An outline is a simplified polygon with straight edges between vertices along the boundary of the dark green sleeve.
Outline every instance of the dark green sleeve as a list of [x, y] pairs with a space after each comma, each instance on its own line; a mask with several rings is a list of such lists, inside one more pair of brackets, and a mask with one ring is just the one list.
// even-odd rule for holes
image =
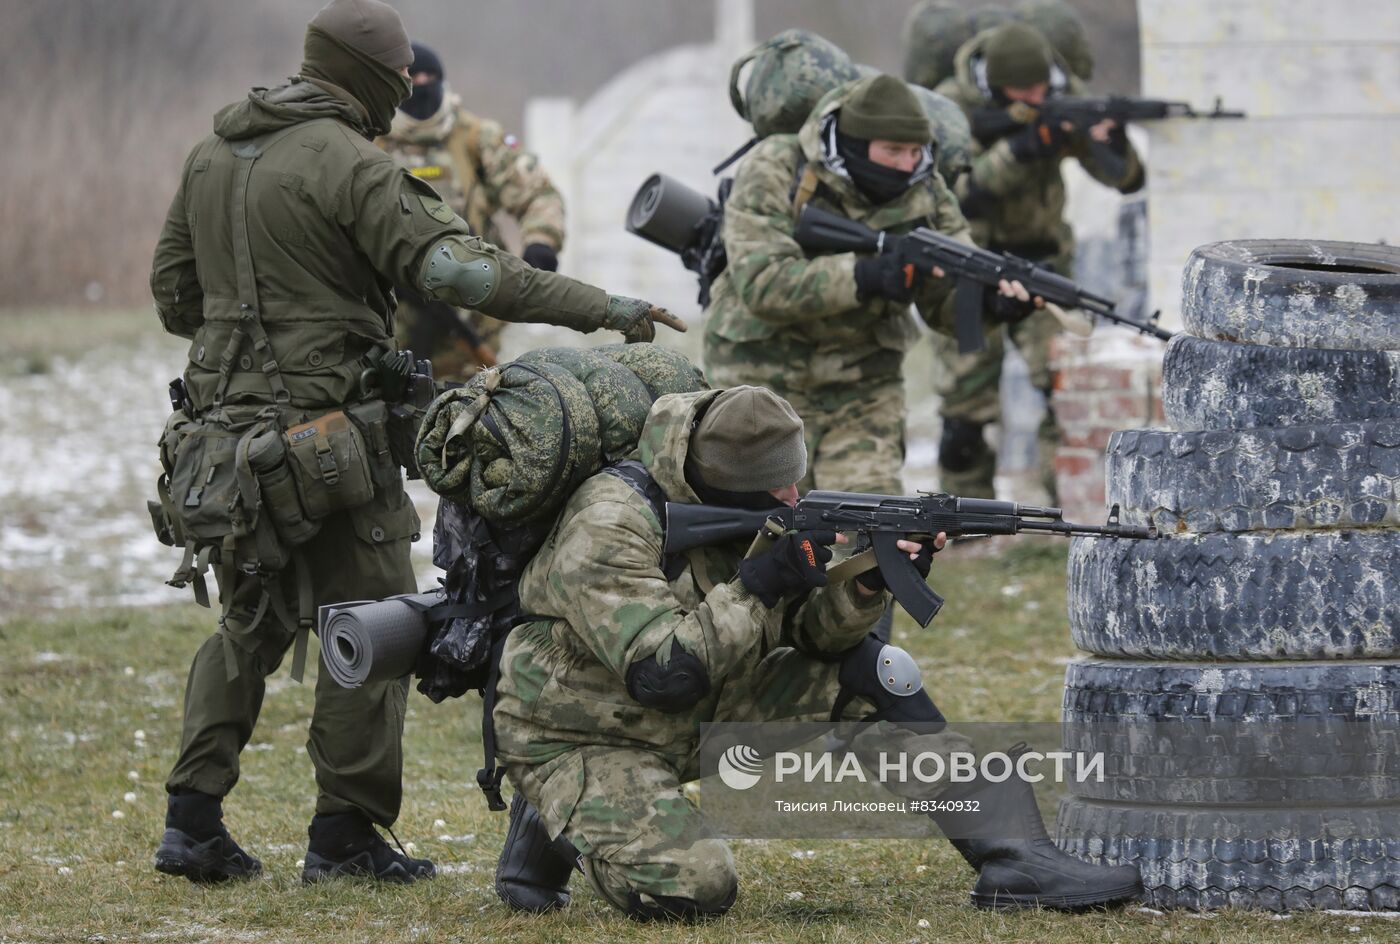
[[185, 204], [185, 188], [191, 164], [196, 156], [192, 152], [182, 172], [181, 181], [170, 207], [155, 250], [150, 280], [151, 289], [158, 317], [167, 332], [181, 337], [192, 338], [203, 323], [203, 292], [198, 282], [194, 251]]
[[340, 220], [378, 271], [397, 283], [423, 292], [421, 274], [425, 257], [445, 240], [452, 240], [458, 256], [492, 259], [500, 276], [488, 295], [470, 306], [504, 321], [552, 323], [587, 332], [603, 326], [609, 297], [605, 291], [559, 274], [537, 270], [513, 255], [471, 234], [467, 224], [438, 197], [431, 187], [399, 168], [386, 154], [382, 159], [368, 159], [356, 170], [347, 199], [341, 204]]

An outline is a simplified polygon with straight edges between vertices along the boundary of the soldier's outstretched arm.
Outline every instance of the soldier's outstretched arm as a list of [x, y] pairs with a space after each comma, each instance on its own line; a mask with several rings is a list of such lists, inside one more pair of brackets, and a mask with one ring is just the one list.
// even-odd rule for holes
[[675, 596], [658, 564], [662, 549], [660, 526], [631, 504], [617, 501], [596, 501], [566, 520], [552, 539], [551, 560], [565, 564], [550, 575], [546, 613], [565, 619], [586, 647], [617, 676], [637, 702], [664, 711], [684, 711], [709, 692], [711, 679], [725, 678], [758, 641], [771, 612], [735, 578], [714, 588], [694, 610], [687, 610]]
[[[1108, 132], [1109, 140], [1096, 144], [1090, 140], [1089, 132], [1074, 137], [1071, 150], [1085, 170], [1098, 182], [1126, 194], [1140, 190], [1145, 183], [1145, 168], [1138, 153], [1127, 136], [1126, 129], [1121, 126]], [[1110, 160], [1100, 160], [1098, 152], [1105, 148], [1110, 149]]]
[[349, 195], [341, 203], [340, 218], [377, 270], [397, 284], [411, 285], [425, 294], [458, 307], [473, 308], [505, 321], [551, 323], [587, 333], [600, 328], [621, 331], [629, 342], [652, 340], [657, 322], [684, 332], [685, 324], [670, 313], [641, 300], [608, 294], [600, 288], [554, 273], [537, 270], [515, 256], [469, 233], [469, 228], [427, 185], [398, 168], [386, 154], [382, 160], [369, 160], [357, 171]]
[[203, 322], [203, 291], [197, 279], [194, 250], [185, 207], [185, 180], [194, 156], [192, 152], [183, 172], [180, 185], [172, 201], [154, 253], [150, 284], [158, 316], [167, 333], [192, 339]]
[[775, 324], [797, 324], [849, 311], [858, 305], [854, 253], [835, 253], [808, 258], [796, 240], [790, 191], [794, 173], [790, 151], [771, 139], [759, 144], [742, 162], [725, 208], [723, 234], [730, 276], [747, 309], [756, 317]]

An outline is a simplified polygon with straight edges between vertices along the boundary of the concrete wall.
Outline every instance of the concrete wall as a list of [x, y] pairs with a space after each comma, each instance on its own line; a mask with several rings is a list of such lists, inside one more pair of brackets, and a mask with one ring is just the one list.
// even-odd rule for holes
[[1193, 247], [1216, 240], [1251, 237], [1298, 237], [1376, 242], [1400, 239], [1395, 207], [1400, 200], [1400, 2], [1378, 0], [1139, 0], [1143, 96], [1184, 100], [1208, 109], [1219, 94], [1228, 108], [1246, 111], [1247, 120], [1171, 121], [1145, 125], [1151, 139], [1149, 279], [1152, 297], [1171, 326], [1179, 326], [1181, 268]]

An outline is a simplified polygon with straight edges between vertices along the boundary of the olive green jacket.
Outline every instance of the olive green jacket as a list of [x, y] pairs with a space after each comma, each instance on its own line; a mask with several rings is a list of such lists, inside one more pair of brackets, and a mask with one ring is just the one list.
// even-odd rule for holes
[[[735, 706], [788, 697], [790, 693], [758, 691], [755, 677], [765, 656], [786, 645], [827, 660], [857, 644], [885, 609], [888, 593], [859, 597], [852, 581], [818, 589], [808, 595], [786, 597], [770, 611], [735, 576], [746, 545], [701, 548], [686, 553], [672, 580], [663, 571], [663, 526], [648, 501], [620, 478], [604, 471], [585, 481], [571, 497], [549, 537], [525, 569], [519, 585], [521, 610], [543, 618], [516, 628], [506, 640], [493, 718], [500, 752], [507, 765], [538, 765], [582, 745], [612, 745], [658, 751], [681, 769], [697, 748], [701, 722], [728, 720]], [[642, 433], [637, 455], [670, 501], [699, 502], [685, 479], [683, 466], [699, 408], [721, 391], [665, 395], [654, 404]], [[626, 686], [629, 667], [654, 657], [663, 664], [683, 649], [703, 664], [711, 688], [692, 709], [671, 712], [645, 707], [634, 699]]]
[[[977, 245], [1055, 260], [1057, 271], [1069, 276], [1074, 246], [1073, 232], [1064, 218], [1066, 193], [1060, 165], [1064, 156], [1072, 156], [1099, 182], [1128, 194], [1142, 187], [1145, 177], [1144, 167], [1134, 148], [1128, 143], [1122, 173], [1116, 177], [1094, 160], [1084, 135], [1071, 135], [1061, 156], [1023, 163], [1015, 159], [1005, 137], [987, 146], [973, 138], [971, 169], [956, 183], [956, 192], [967, 211], [973, 237]], [[977, 78], [986, 36], [984, 32], [961, 46], [955, 59], [955, 75], [940, 84], [936, 90], [958, 104], [971, 121], [975, 111], [995, 106], [990, 90]], [[1081, 86], [1062, 63], [1058, 67], [1070, 94], [1084, 94]], [[980, 190], [980, 198], [970, 201], [969, 197]], [[1029, 252], [1026, 247], [1039, 247], [1039, 251]]]
[[[761, 141], [741, 163], [725, 208], [723, 234], [728, 266], [715, 283], [705, 317], [705, 333], [733, 343], [761, 342], [773, 338], [815, 351], [838, 351], [851, 364], [884, 351], [903, 353], [918, 335], [906, 305], [880, 298], [857, 300], [855, 274], [856, 253], [807, 254], [796, 241], [795, 190], [805, 169], [814, 172], [817, 186], [808, 203], [878, 229], [905, 232], [922, 225], [970, 242], [967, 227], [955, 198], [935, 171], [889, 204], [874, 205], [861, 194], [845, 172], [833, 166], [824, 134], [849, 95], [849, 84], [826, 95], [797, 135], [773, 135]], [[914, 299], [922, 316], [934, 326], [951, 329], [950, 313], [943, 310], [951, 294], [952, 280], [928, 278]], [[791, 363], [790, 370], [801, 373], [804, 363]]]
[[[602, 325], [609, 297], [602, 290], [533, 268], [469, 234], [467, 227], [428, 186], [402, 170], [367, 137], [359, 105], [314, 83], [293, 79], [289, 85], [254, 92], [216, 114], [214, 132], [191, 151], [156, 249], [151, 279], [157, 312], [167, 331], [191, 341], [186, 378], [196, 410], [212, 405], [224, 355], [231, 357], [225, 403], [271, 403], [277, 372], [295, 408], [321, 408], [359, 399], [359, 379], [373, 348], [393, 345], [394, 285], [418, 287], [424, 253], [439, 240], [455, 234], [466, 238], [474, 252], [496, 259], [500, 279], [482, 310], [509, 321], [547, 321], [589, 331]], [[255, 348], [255, 338], [229, 345], [243, 305], [255, 306], [268, 339], [265, 348]], [[240, 286], [239, 256], [247, 259], [256, 284]], [[238, 156], [257, 152], [252, 162]]]

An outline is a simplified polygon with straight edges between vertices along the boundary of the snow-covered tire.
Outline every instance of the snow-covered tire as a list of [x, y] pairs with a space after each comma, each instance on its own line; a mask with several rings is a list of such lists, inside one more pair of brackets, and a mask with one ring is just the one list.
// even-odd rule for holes
[[1168, 344], [1163, 361], [1162, 390], [1164, 413], [1170, 427], [1180, 430], [1237, 429], [1348, 422], [1371, 419], [1400, 418], [1400, 352], [1282, 348], [1208, 340], [1178, 333]]
[[1292, 660], [1400, 658], [1400, 529], [1370, 529], [1165, 536], [1154, 541], [1086, 537], [1073, 539], [1069, 555], [1068, 612], [1073, 643], [1085, 651], [1109, 657], [1181, 660]]
[[1062, 712], [1064, 748], [1082, 757], [1102, 758], [1102, 775], [1070, 782], [1070, 793], [1096, 800], [1185, 806], [1352, 805], [1400, 803], [1400, 662], [1260, 663], [1202, 663], [1081, 660], [1068, 666]]
[[1280, 347], [1352, 350], [1400, 350], [1400, 247], [1346, 242], [1290, 240], [1241, 240], [1209, 244], [1193, 250], [1183, 273], [1183, 319], [1186, 332], [1204, 338]]
[[1062, 800], [1057, 821], [1057, 843], [1066, 851], [1088, 861], [1109, 865], [1131, 864], [1140, 867], [1147, 903], [1156, 907], [1206, 910], [1229, 907], [1282, 911], [1310, 909], [1400, 910], [1400, 807], [1319, 807], [1290, 810], [1251, 810], [1156, 807], [1101, 803], [1073, 797]]
[[1154, 524], [1163, 534], [1391, 525], [1400, 523], [1400, 419], [1308, 426], [1179, 432], [1163, 430], [1126, 430], [1114, 433], [1106, 450], [1107, 501], [1120, 505], [1126, 521]]

